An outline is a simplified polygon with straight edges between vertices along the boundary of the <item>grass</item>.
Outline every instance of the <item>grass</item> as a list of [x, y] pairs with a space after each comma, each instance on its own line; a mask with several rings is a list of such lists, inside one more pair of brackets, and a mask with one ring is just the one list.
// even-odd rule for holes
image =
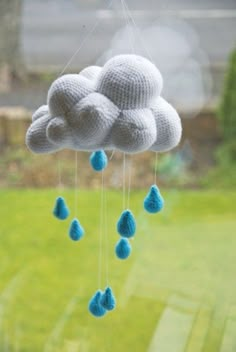
[[[138, 231], [133, 243], [133, 255], [128, 261], [120, 262], [114, 256], [113, 249], [118, 237], [115, 230], [115, 224], [122, 209], [122, 196], [120, 192], [108, 191], [109, 265], [109, 280], [117, 296], [118, 306], [116, 310], [98, 321], [88, 314], [87, 307], [88, 301], [98, 287], [98, 263], [100, 218], [99, 211], [100, 193], [91, 191], [78, 191], [78, 216], [86, 231], [86, 237], [79, 243], [72, 242], [67, 235], [69, 221], [60, 222], [52, 217], [51, 211], [56, 195], [56, 190], [0, 190], [1, 203], [0, 208], [1, 220], [0, 237], [0, 351], [35, 352], [93, 352], [97, 351], [106, 352], [130, 351], [141, 352], [230, 352], [236, 350], [236, 338], [234, 332], [236, 317], [236, 278], [235, 255], [236, 247], [235, 192], [201, 191], [165, 191], [166, 208], [161, 214], [154, 216], [146, 214], [142, 208], [143, 191], [133, 192], [131, 196], [131, 207], [137, 219]], [[74, 192], [65, 190], [63, 194], [72, 210], [73, 218]], [[106, 285], [105, 264], [103, 260], [102, 286]]]

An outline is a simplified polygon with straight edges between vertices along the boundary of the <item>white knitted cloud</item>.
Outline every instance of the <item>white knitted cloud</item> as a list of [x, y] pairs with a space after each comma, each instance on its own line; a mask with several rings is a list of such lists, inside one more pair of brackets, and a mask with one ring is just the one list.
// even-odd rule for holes
[[32, 118], [32, 123], [26, 134], [26, 144], [34, 153], [49, 153], [65, 148], [79, 150], [94, 151], [100, 149], [115, 149], [130, 153], [135, 153], [147, 150], [163, 152], [171, 149], [179, 143], [182, 130], [180, 119], [175, 109], [160, 96], [163, 82], [159, 70], [149, 61], [142, 57], [134, 55], [121, 55], [114, 57], [107, 62], [103, 68], [95, 66], [88, 67], [79, 74], [68, 74], [57, 79], [50, 88], [48, 94], [48, 105], [41, 106], [34, 114]]

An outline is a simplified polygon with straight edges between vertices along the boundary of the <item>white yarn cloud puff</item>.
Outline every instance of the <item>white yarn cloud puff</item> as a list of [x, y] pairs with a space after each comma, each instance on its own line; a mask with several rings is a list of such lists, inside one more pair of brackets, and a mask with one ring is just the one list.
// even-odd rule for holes
[[132, 55], [120, 55], [112, 58], [103, 67], [93, 66], [88, 67], [78, 74], [67, 74], [54, 81], [48, 92], [47, 105], [42, 106], [33, 114], [32, 123], [26, 134], [26, 143], [30, 150], [36, 153], [51, 153], [66, 148], [76, 150], [94, 151], [101, 149], [108, 150], [115, 149], [129, 153], [136, 153], [148, 150], [163, 152], [174, 148], [180, 141], [182, 132], [181, 121], [175, 109], [160, 96], [163, 84], [160, 72], [150, 61], [140, 56]]

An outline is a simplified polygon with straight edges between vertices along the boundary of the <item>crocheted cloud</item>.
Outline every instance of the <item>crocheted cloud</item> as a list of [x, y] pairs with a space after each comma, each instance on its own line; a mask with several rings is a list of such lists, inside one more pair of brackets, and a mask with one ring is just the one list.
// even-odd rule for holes
[[27, 132], [26, 139], [27, 146], [35, 153], [50, 153], [65, 148], [90, 151], [115, 149], [129, 153], [135, 153], [147, 150], [163, 152], [171, 149], [179, 143], [182, 130], [180, 118], [174, 108], [163, 99], [160, 95], [162, 88], [162, 77], [157, 68], [149, 61], [142, 57], [134, 55], [120, 55], [112, 58], [102, 68], [95, 66], [88, 67], [79, 74], [67, 74], [57, 79], [50, 88], [48, 94], [48, 105], [41, 106], [34, 114], [32, 118], [32, 123]]

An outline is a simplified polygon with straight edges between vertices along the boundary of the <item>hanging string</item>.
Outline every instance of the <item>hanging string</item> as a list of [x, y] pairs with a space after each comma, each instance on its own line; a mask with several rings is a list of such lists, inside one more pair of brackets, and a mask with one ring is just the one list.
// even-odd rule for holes
[[132, 23], [130, 23], [129, 17], [126, 8], [124, 0], [121, 0], [121, 4], [122, 8], [123, 16], [126, 23], [130, 45], [133, 53], [135, 53], [134, 42], [134, 33]]
[[129, 168], [128, 189], [127, 205], [128, 210], [130, 207], [130, 199], [131, 187], [132, 171], [132, 155], [130, 155], [129, 162]]
[[75, 188], [74, 191], [74, 209], [75, 217], [77, 216], [78, 194], [78, 153], [76, 150], [75, 155], [75, 171], [74, 188]]
[[109, 160], [113, 160], [112, 159], [115, 153], [115, 150], [113, 150], [110, 156]]
[[58, 183], [57, 185], [58, 193], [59, 195], [62, 189], [62, 178], [61, 173], [62, 175], [61, 168], [61, 161], [59, 151], [57, 154], [57, 172]]
[[[83, 47], [89, 38], [94, 32], [96, 28], [97, 28], [101, 21], [101, 19], [98, 19], [85, 36], [78, 48], [76, 50], [70, 58], [59, 75], [60, 76], [64, 74], [66, 70], [70, 65], [74, 59]], [[114, 1], [115, 0], [110, 0], [106, 8], [109, 9], [110, 9]]]
[[108, 215], [107, 198], [107, 194], [105, 186], [104, 187], [104, 201], [105, 205], [104, 210], [104, 220], [105, 234], [105, 238], [106, 244], [105, 242], [106, 248], [106, 259], [105, 257], [106, 265], [106, 280], [107, 288], [109, 285], [109, 246], [108, 229]]
[[101, 190], [100, 209], [100, 223], [99, 242], [99, 246], [98, 265], [98, 289], [102, 288], [101, 287], [102, 281], [102, 266], [103, 252], [102, 254], [103, 248], [103, 240], [104, 222], [104, 169], [101, 173]]
[[126, 203], [126, 155], [124, 151], [123, 156], [123, 210], [125, 209]]
[[122, 0], [123, 3], [126, 10], [128, 16], [130, 20], [133, 24], [134, 28], [135, 29], [137, 34], [137, 38], [140, 40], [140, 44], [141, 44], [143, 48], [146, 53], [147, 56], [153, 63], [154, 61], [151, 55], [149, 50], [148, 50], [146, 45], [145, 44], [139, 29], [138, 26], [135, 21], [133, 17], [126, 1], [124, 0]]
[[158, 158], [158, 154], [159, 153], [155, 152], [155, 158], [154, 173], [154, 182], [155, 186], [157, 183], [157, 172]]

